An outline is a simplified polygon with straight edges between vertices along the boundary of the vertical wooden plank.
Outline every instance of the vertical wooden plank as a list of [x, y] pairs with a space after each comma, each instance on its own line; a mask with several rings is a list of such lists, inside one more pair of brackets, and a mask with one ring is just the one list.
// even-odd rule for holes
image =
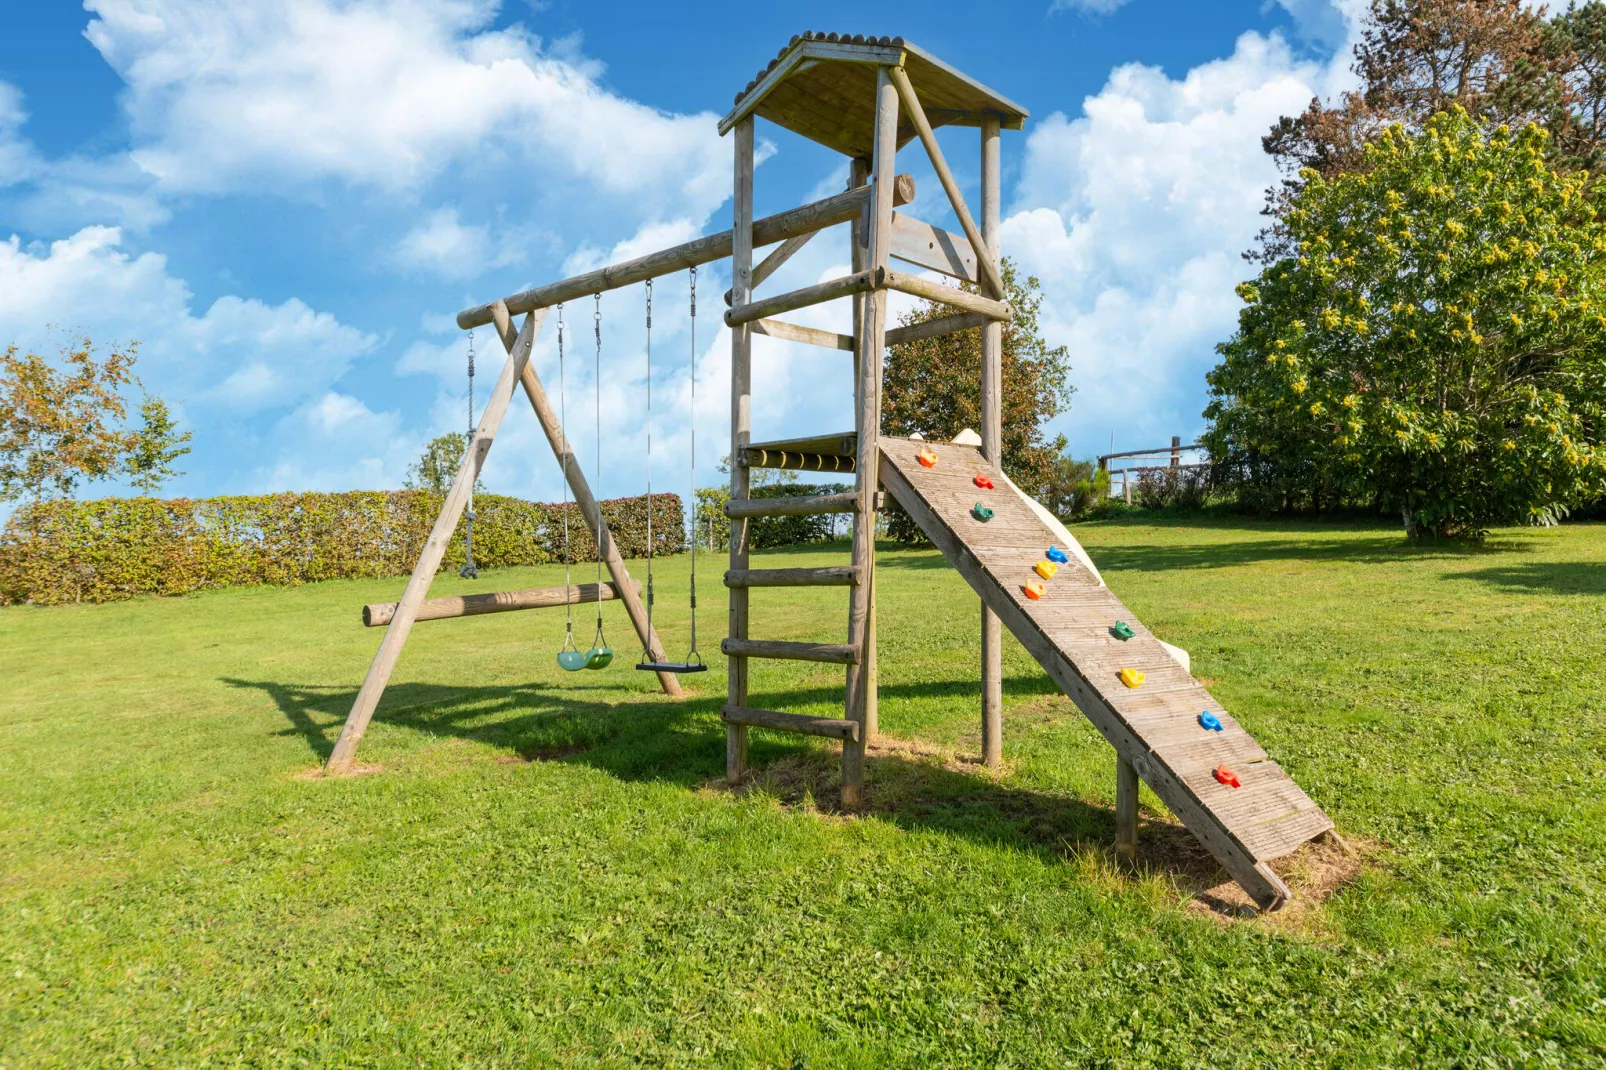
[[[981, 609], [982, 758], [988, 768], [998, 768], [1002, 761], [1001, 626], [997, 616], [983, 601]], [[982, 329], [981, 407], [982, 411], [981, 452], [991, 465], [1001, 466], [1002, 323], [990, 320]], [[986, 257], [999, 264], [1000, 190], [1000, 121], [996, 115], [983, 115], [981, 130], [981, 234], [986, 246]]]
[[[748, 115], [734, 129], [732, 304], [741, 306], [751, 300], [754, 142], [754, 118]], [[749, 470], [738, 461], [751, 437], [751, 331], [746, 323], [731, 329], [731, 443], [730, 488], [732, 501], [749, 497]], [[739, 784], [746, 771], [748, 726], [727, 722], [727, 781], [732, 785]], [[749, 594], [747, 588], [729, 588], [728, 637], [738, 639], [748, 638]], [[728, 657], [728, 705], [744, 707], [748, 705], [748, 658]], [[743, 517], [730, 520], [729, 568], [746, 569], [749, 563], [748, 537], [749, 521]]]
[[[859, 571], [861, 583], [850, 590], [849, 643], [865, 651], [858, 665], [848, 667], [846, 717], [861, 724], [860, 740], [844, 741], [842, 802], [845, 809], [861, 806], [869, 692], [876, 678], [868, 636], [874, 584], [875, 498], [879, 483], [882, 362], [888, 291], [878, 288], [863, 299], [863, 317], [856, 330], [860, 348], [856, 414], [857, 449], [856, 488], [859, 500], [854, 516], [852, 563]], [[899, 99], [887, 66], [877, 70], [875, 146], [872, 162], [872, 200], [867, 269], [886, 268], [889, 259], [892, 234], [893, 185]]]
[[527, 361], [535, 337], [546, 315], [542, 309], [528, 315], [486, 404], [486, 409], [433, 527], [324, 769], [328, 776], [349, 772], [358, 748], [401, 653], [416, 617], [466, 506], [468, 496], [507, 409], [516, 382]]
[[[651, 627], [637, 587], [630, 579], [628, 571], [600, 511], [600, 507], [566, 438], [566, 434], [532, 363], [526, 360], [521, 373], [520, 382], [566, 478], [586, 526], [603, 551], [603, 561], [620, 592], [627, 614], [644, 648], [657, 661], [667, 660], [656, 632]], [[493, 325], [509, 350], [515, 335], [504, 304], [499, 303], [493, 309]], [[657, 675], [662, 690], [672, 697], [681, 697], [683, 692], [675, 674], [661, 671]]]
[[1116, 752], [1116, 859], [1124, 864], [1135, 863], [1138, 814], [1139, 780], [1137, 773], [1126, 757]]
[[[862, 656], [869, 678], [866, 682], [864, 719], [861, 728], [861, 736], [866, 746], [874, 742], [878, 734], [878, 677], [876, 656], [877, 642], [877, 615], [873, 582], [867, 592], [867, 635]], [[853, 363], [855, 412], [858, 408], [859, 392], [859, 373], [862, 363], [864, 333], [862, 329], [865, 299], [862, 293], [852, 297], [852, 320], [854, 335], [854, 359]], [[862, 214], [851, 223], [850, 262], [855, 273], [867, 269], [869, 258], [867, 217]], [[849, 189], [865, 186], [869, 179], [872, 163], [868, 158], [854, 158], [850, 165]]]

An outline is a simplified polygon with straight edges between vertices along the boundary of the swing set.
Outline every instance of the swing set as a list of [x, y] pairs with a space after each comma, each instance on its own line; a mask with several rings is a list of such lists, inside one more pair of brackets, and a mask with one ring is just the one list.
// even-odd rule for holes
[[[601, 601], [620, 600], [642, 646], [636, 669], [653, 672], [666, 695], [681, 696], [680, 674], [707, 671], [696, 642], [696, 539], [692, 539], [691, 638], [684, 660], [670, 661], [653, 626], [652, 280], [690, 271], [692, 398], [696, 390], [696, 271], [700, 265], [729, 259], [731, 280], [723, 320], [731, 338], [731, 444], [727, 632], [719, 647], [727, 661], [726, 776], [733, 785], [744, 780], [751, 727], [840, 740], [842, 806], [861, 806], [867, 748], [878, 736], [875, 533], [884, 487], [981, 598], [980, 689], [982, 760], [995, 768], [1002, 758], [1001, 626], [1009, 630], [1116, 750], [1116, 853], [1129, 858], [1138, 834], [1138, 782], [1146, 783], [1262, 908], [1278, 906], [1293, 895], [1266, 863], [1333, 829], [1324, 813], [1105, 587], [1089, 560], [1042, 546], [1080, 548], [1050, 512], [1015, 488], [1001, 469], [1002, 324], [1014, 317], [999, 265], [1001, 131], [1024, 129], [1025, 110], [900, 37], [807, 33], [797, 36], [739, 93], [718, 131], [733, 134], [733, 225], [726, 231], [461, 311], [460, 329], [492, 325], [508, 356], [477, 425], [473, 417], [473, 335], [470, 339], [470, 443], [400, 601], [364, 607], [363, 622], [387, 629], [325, 768], [329, 774], [348, 772], [414, 622], [563, 605], [567, 624], [557, 663], [566, 671], [602, 670], [615, 658], [604, 633]], [[628, 571], [565, 432], [567, 339], [564, 302], [593, 298], [596, 478], [601, 477], [602, 294], [645, 283], [648, 463], [648, 542], [645, 595]], [[428, 599], [427, 595], [461, 519], [467, 516], [464, 577], [474, 579], [472, 489], [514, 393], [522, 386], [564, 475], [564, 587]], [[887, 346], [969, 330], [980, 331], [981, 428], [948, 444], [881, 435], [883, 358]], [[850, 432], [774, 441], [752, 441], [754, 335], [850, 353], [854, 423]], [[759, 117], [841, 153], [850, 161], [847, 190], [766, 218], [753, 217], [755, 125]], [[754, 517], [850, 513], [853, 537], [848, 565], [814, 568], [751, 568], [748, 523]], [[756, 587], [836, 586], [848, 589], [845, 644], [751, 639], [749, 591]], [[768, 658], [844, 666], [844, 716], [822, 717], [758, 708], [749, 704], [749, 666]], [[766, 298], [752, 292], [821, 231], [847, 224], [851, 274]], [[914, 200], [914, 181], [894, 168], [898, 148], [917, 138], [963, 233], [951, 233], [894, 210]], [[853, 492], [812, 497], [754, 499], [749, 492], [754, 468], [853, 472]], [[933, 133], [942, 126], [980, 129], [980, 226], [973, 217]], [[558, 309], [559, 396], [554, 407], [529, 358], [552, 308]], [[782, 320], [779, 315], [841, 298], [851, 298], [853, 334], [840, 334]], [[571, 584], [570, 496], [596, 547], [595, 583]], [[887, 295], [894, 290], [949, 307], [947, 315], [889, 329]], [[596, 631], [586, 651], [574, 641], [573, 606], [598, 602]], [[916, 266], [921, 275], [892, 268], [892, 259]], [[756, 265], [754, 251], [774, 246]]]

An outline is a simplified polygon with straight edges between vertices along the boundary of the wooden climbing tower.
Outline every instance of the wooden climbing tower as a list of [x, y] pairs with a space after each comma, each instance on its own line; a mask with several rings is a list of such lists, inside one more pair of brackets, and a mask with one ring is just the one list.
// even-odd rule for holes
[[[1219, 732], [1193, 723], [1200, 710], [1220, 707], [1141, 625], [1120, 635], [1116, 619], [1136, 623], [1091, 569], [1070, 561], [1050, 597], [1022, 594], [1033, 556], [1069, 536], [1004, 478], [1000, 457], [1002, 323], [1013, 316], [999, 271], [1000, 132], [1023, 129], [1027, 111], [901, 38], [808, 33], [795, 37], [739, 94], [718, 128], [734, 142], [733, 224], [730, 230], [463, 311], [456, 320], [464, 330], [493, 323], [507, 350], [507, 361], [416, 569], [398, 604], [368, 607], [364, 619], [388, 629], [328, 764], [330, 773], [348, 768], [414, 621], [616, 598], [623, 602], [645, 650], [662, 660], [662, 648], [528, 355], [549, 307], [729, 257], [732, 282], [724, 319], [731, 336], [731, 472], [728, 635], [721, 645], [728, 662], [726, 768], [733, 784], [746, 774], [748, 730], [754, 726], [840, 739], [844, 807], [862, 804], [866, 748], [877, 734], [875, 519], [883, 488], [897, 499], [980, 596], [982, 747], [988, 766], [1001, 758], [1001, 619], [1108, 739], [1117, 752], [1117, 843], [1128, 854], [1136, 838], [1138, 780], [1145, 781], [1262, 906], [1276, 906], [1291, 894], [1265, 863], [1332, 828], [1330, 820], [1223, 710]], [[612, 583], [426, 601], [425, 597], [516, 385], [527, 394], [610, 573]], [[888, 344], [974, 329], [982, 331], [980, 447], [915, 443], [881, 436], [883, 355]], [[851, 353], [855, 420], [850, 431], [782, 441], [753, 441], [751, 346], [755, 333]], [[849, 188], [834, 196], [759, 220], [753, 214], [755, 124], [759, 117], [849, 157]], [[753, 570], [749, 563], [748, 522], [757, 517], [829, 512], [852, 515], [851, 558], [843, 567]], [[838, 586], [846, 588], [846, 642], [823, 644], [751, 638], [749, 591], [755, 587]], [[844, 665], [845, 689], [842, 717], [812, 717], [749, 705], [750, 666], [765, 659], [791, 659]], [[754, 292], [817, 232], [848, 223], [851, 273], [837, 279], [764, 298]], [[897, 150], [918, 138], [962, 231], [956, 235], [895, 210], [914, 199], [914, 181], [894, 171]], [[767, 467], [855, 473], [853, 493], [794, 499], [750, 498], [750, 471]], [[975, 128], [980, 161], [980, 219], [971, 213], [932, 131], [943, 126]], [[789, 323], [782, 314], [851, 296], [853, 333], [844, 335]], [[951, 314], [910, 327], [887, 328], [887, 295], [892, 289], [944, 304]], [[1000, 487], [995, 518], [970, 516], [968, 480], [986, 475]], [[1117, 680], [1121, 667], [1149, 672], [1153, 686], [1129, 693]], [[1210, 769], [1230, 761], [1243, 772], [1238, 788], [1211, 778]], [[667, 694], [681, 693], [674, 673], [658, 673]], [[755, 249], [774, 247], [755, 265]]]

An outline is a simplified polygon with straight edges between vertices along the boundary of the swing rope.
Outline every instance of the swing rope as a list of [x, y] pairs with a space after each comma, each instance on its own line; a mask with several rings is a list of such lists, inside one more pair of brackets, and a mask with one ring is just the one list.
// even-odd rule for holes
[[697, 269], [694, 265], [689, 268], [690, 286], [690, 331], [691, 341], [689, 371], [690, 383], [690, 439], [689, 500], [692, 504], [693, 512], [690, 570], [690, 648], [686, 660], [688, 667], [694, 664], [699, 668], [704, 668], [703, 661], [697, 648], [696, 629], [697, 625], [696, 566], [697, 558], [696, 509], [696, 364], [698, 355], [696, 337], [696, 297]]
[[655, 599], [653, 566], [654, 550], [653, 525], [653, 502], [651, 476], [653, 455], [652, 434], [652, 368], [651, 359], [653, 282], [649, 278], [645, 283], [646, 371], [646, 413], [647, 463], [646, 485], [647, 507], [647, 573], [646, 584], [647, 606], [647, 630], [643, 640], [642, 664], [649, 664], [655, 660], [650, 644], [653, 633], [653, 615]]
[[[467, 500], [465, 534], [465, 562], [459, 571], [460, 578], [475, 579], [479, 574], [473, 558], [472, 542], [475, 517], [473, 497], [474, 483], [477, 479], [477, 472], [475, 478], [471, 479]], [[468, 338], [467, 369], [468, 389], [468, 429], [466, 450], [472, 450], [475, 433], [473, 382], [475, 373], [474, 331], [469, 331]]]
[[[594, 529], [596, 538], [597, 625], [591, 650], [587, 652], [586, 668], [599, 669], [606, 667], [612, 659], [613, 651], [608, 647], [604, 636], [602, 602], [601, 598], [603, 554], [602, 521], [598, 500]], [[600, 292], [594, 295], [595, 361], [594, 365], [596, 456], [596, 488], [601, 487], [601, 474], [602, 438], [600, 418], [601, 383], [600, 364], [602, 349], [600, 299]]]
[[[567, 469], [573, 459], [572, 450], [568, 445], [565, 433], [565, 451], [562, 459], [563, 551], [565, 579], [566, 638], [558, 656], [559, 665], [567, 669], [583, 667], [584, 656], [575, 645], [573, 634], [571, 583], [571, 565], [568, 482]], [[563, 316], [563, 304], [557, 305], [558, 317], [558, 350], [560, 369], [560, 427], [566, 427], [565, 327]], [[569, 660], [580, 659], [578, 664], [568, 664], [564, 655], [571, 655]]]

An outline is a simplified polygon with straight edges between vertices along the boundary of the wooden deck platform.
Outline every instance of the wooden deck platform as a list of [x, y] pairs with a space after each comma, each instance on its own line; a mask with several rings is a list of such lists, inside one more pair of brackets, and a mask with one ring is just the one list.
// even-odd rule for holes
[[[1023, 589], [1055, 536], [974, 447], [882, 437], [881, 482], [1050, 675], [1170, 809], [1263, 908], [1275, 908], [1292, 894], [1267, 864], [1334, 827], [1332, 821], [1198, 682], [1185, 672], [1114, 594], [1072, 556], [1044, 586], [1041, 600], [1029, 600]], [[1224, 763], [1242, 780], [1239, 789], [1218, 783], [1212, 772]], [[1126, 688], [1117, 675], [1125, 667], [1148, 674], [1140, 688]], [[1204, 729], [1196, 721], [1202, 710], [1216, 714], [1224, 728], [1219, 732]], [[971, 481], [978, 472], [994, 476], [999, 489], [979, 490]], [[915, 457], [922, 446], [938, 454], [938, 465], [925, 469]], [[1124, 643], [1109, 630], [1120, 619], [1137, 633]], [[986, 523], [970, 512], [978, 500], [995, 511]]]

